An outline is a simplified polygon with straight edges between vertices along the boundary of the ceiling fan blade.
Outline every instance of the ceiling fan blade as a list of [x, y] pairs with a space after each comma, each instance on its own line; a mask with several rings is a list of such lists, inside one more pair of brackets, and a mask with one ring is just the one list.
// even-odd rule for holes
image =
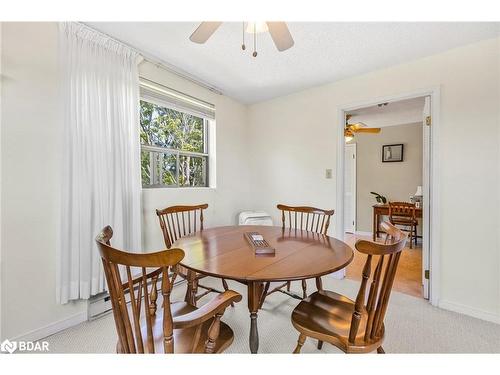
[[274, 43], [279, 51], [283, 51], [289, 49], [294, 45], [294, 41], [285, 22], [266, 22], [268, 27], [269, 31]]
[[356, 133], [380, 133], [381, 129], [382, 128], [361, 128], [357, 129], [351, 129]]
[[218, 28], [221, 24], [223, 22], [202, 22], [198, 27], [191, 35], [189, 38], [191, 41], [196, 43], [201, 44], [205, 43], [210, 37]]
[[361, 122], [357, 122], [359, 123], [349, 124], [347, 124], [348, 127], [354, 130], [360, 129], [362, 128], [366, 128], [367, 126], [367, 125]]

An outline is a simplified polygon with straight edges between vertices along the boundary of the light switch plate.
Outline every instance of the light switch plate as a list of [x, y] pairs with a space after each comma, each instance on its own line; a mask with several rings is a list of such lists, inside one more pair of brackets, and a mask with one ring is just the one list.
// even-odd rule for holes
[[326, 179], [332, 179], [332, 169], [326, 169], [326, 171], [325, 175]]

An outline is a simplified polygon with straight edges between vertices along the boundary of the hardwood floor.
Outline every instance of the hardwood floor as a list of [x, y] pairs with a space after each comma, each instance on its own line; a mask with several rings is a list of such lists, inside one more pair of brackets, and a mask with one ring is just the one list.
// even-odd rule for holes
[[[393, 290], [417, 297], [423, 298], [422, 281], [422, 256], [421, 239], [418, 244], [411, 249], [407, 246], [402, 252], [394, 283]], [[360, 253], [355, 250], [355, 254], [354, 259], [346, 269], [346, 278], [354, 280], [361, 280], [362, 270], [366, 259], [366, 255]], [[345, 233], [345, 242], [354, 249], [355, 242], [359, 239], [372, 240], [370, 235], [357, 235]]]

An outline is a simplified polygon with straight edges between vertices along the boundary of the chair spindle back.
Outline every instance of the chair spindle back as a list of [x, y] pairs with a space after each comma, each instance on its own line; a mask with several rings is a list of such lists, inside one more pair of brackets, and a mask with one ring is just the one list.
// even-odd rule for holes
[[204, 219], [203, 214], [203, 210], [208, 208], [208, 204], [200, 204], [202, 205], [184, 206], [172, 206], [161, 210], [157, 209], [156, 212], [158, 216], [165, 243], [168, 249], [170, 248], [174, 242], [180, 238], [193, 233], [199, 230], [203, 230]]
[[389, 218], [391, 221], [399, 217], [410, 218], [416, 219], [416, 206], [414, 203], [404, 202], [389, 202]]
[[[153, 333], [153, 323], [156, 312], [157, 284], [161, 277], [161, 291], [163, 298], [163, 339], [165, 353], [174, 353], [173, 330], [173, 321], [170, 308], [170, 295], [172, 288], [172, 281], [169, 276], [169, 269], [179, 263], [185, 255], [181, 249], [173, 249], [154, 253], [144, 254], [127, 253], [111, 247], [110, 240], [113, 234], [112, 228], [107, 225], [96, 238], [97, 243], [103, 264], [110, 295], [116, 328], [119, 340], [118, 351], [122, 353], [154, 353], [155, 349]], [[146, 333], [142, 332], [140, 324], [146, 321]], [[148, 273], [146, 268], [154, 268], [155, 270]], [[130, 300], [130, 309], [127, 305]]]
[[[367, 313], [364, 341], [368, 342], [374, 339], [379, 338], [383, 335], [383, 323], [401, 252], [406, 244], [407, 236], [404, 232], [387, 222], [383, 222], [381, 225], [382, 230], [386, 232], [385, 244], [376, 243], [364, 240], [358, 240], [355, 245], [355, 248], [362, 253], [367, 254], [367, 259], [363, 268], [361, 285], [355, 302], [355, 306], [351, 321], [349, 336], [349, 342], [354, 343], [356, 338], [363, 313]], [[366, 299], [366, 288], [371, 275], [372, 257], [378, 257], [368, 293], [368, 297]]]
[[306, 206], [294, 207], [281, 204], [277, 204], [277, 208], [282, 211], [282, 225], [283, 229], [287, 228], [294, 229], [299, 229], [326, 235], [330, 224], [330, 220], [334, 213], [334, 210], [327, 210]]

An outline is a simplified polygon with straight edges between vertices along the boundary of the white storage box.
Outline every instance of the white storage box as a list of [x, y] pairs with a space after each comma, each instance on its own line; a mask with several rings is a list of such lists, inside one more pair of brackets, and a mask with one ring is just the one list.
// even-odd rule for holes
[[271, 217], [268, 213], [261, 211], [244, 211], [239, 214], [239, 225], [255, 225], [272, 226], [273, 222]]

